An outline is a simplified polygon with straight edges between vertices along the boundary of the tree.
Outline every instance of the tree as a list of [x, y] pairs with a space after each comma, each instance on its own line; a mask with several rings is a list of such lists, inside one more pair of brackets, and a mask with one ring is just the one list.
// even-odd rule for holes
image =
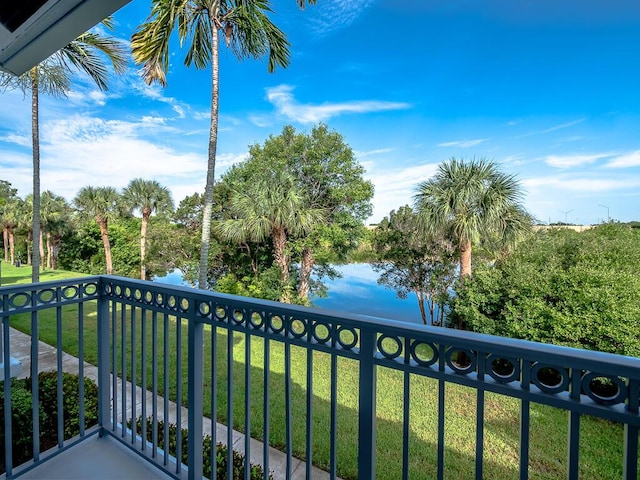
[[[406, 298], [411, 291], [416, 295], [423, 323], [444, 326], [444, 306], [448, 299], [448, 289], [452, 286], [456, 273], [455, 250], [454, 245], [441, 234], [435, 233], [424, 234], [418, 215], [407, 205], [395, 211], [390, 212], [389, 216], [384, 218], [374, 232], [374, 244], [379, 260], [372, 263], [374, 270], [381, 274], [378, 283], [396, 290], [398, 298]], [[439, 305], [439, 311], [436, 317], [435, 306]]]
[[[208, 259], [211, 236], [211, 218], [213, 207], [213, 193], [218, 127], [219, 93], [219, 37], [224, 36], [226, 44], [238, 58], [260, 58], [268, 53], [268, 71], [273, 72], [277, 66], [286, 67], [289, 63], [289, 44], [284, 34], [267, 16], [271, 9], [269, 0], [152, 0], [151, 12], [146, 22], [139, 26], [130, 40], [134, 61], [142, 67], [143, 78], [149, 83], [158, 82], [165, 87], [170, 61], [170, 40], [174, 29], [177, 25], [180, 45], [188, 44], [184, 65], [202, 69], [211, 63], [211, 111], [207, 169], [203, 213], [198, 283], [200, 288], [207, 288]], [[307, 3], [315, 3], [315, 0], [296, 0], [301, 9]]]
[[356, 160], [352, 149], [338, 132], [329, 130], [325, 124], [313, 126], [311, 133], [297, 133], [293, 126], [285, 126], [280, 135], [270, 137], [261, 145], [255, 145], [250, 148], [250, 158], [242, 167], [245, 173], [233, 172], [238, 176], [250, 176], [252, 172], [262, 172], [263, 176], [277, 170], [291, 173], [298, 187], [307, 193], [311, 208], [318, 208], [326, 211], [326, 220], [318, 224], [303, 237], [297, 239], [294, 245], [300, 256], [297, 292], [299, 298], [306, 302], [310, 289], [310, 278], [316, 263], [326, 266], [331, 262], [344, 261], [347, 253], [358, 246], [358, 241], [364, 234], [363, 222], [371, 213], [372, 183], [363, 178], [364, 169]]
[[4, 180], [0, 180], [0, 224], [2, 225], [3, 235], [4, 261], [9, 262], [9, 238], [7, 225], [11, 223], [9, 220], [11, 217], [11, 207], [17, 196], [17, 190], [11, 186], [10, 182]]
[[241, 191], [234, 191], [230, 200], [229, 209], [232, 218], [216, 223], [216, 230], [223, 239], [236, 243], [249, 241], [263, 242], [268, 236], [273, 240], [274, 262], [280, 271], [283, 292], [280, 300], [290, 304], [291, 298], [289, 282], [291, 257], [289, 251], [288, 239], [306, 234], [325, 218], [325, 210], [311, 207], [306, 192], [295, 185], [295, 178], [284, 172], [276, 171], [270, 176], [256, 175], [251, 183], [253, 188]]
[[[43, 93], [58, 97], [65, 96], [70, 89], [72, 72], [75, 70], [83, 72], [93, 80], [100, 90], [107, 91], [107, 69], [100, 56], [101, 53], [108, 59], [116, 72], [123, 73], [126, 69], [128, 56], [125, 46], [115, 39], [91, 32], [85, 32], [53, 55], [18, 78], [9, 74], [0, 74], [0, 91], [9, 88], [22, 90], [24, 93], [31, 92], [33, 175], [33, 213], [32, 236], [36, 239], [40, 238], [40, 160], [39, 137], [39, 94]], [[34, 283], [39, 281], [40, 257], [40, 249], [34, 247], [32, 262], [32, 279]], [[102, 22], [106, 27], [111, 28], [113, 24], [109, 18]]]
[[111, 275], [113, 270], [112, 257], [108, 231], [108, 222], [116, 218], [119, 210], [120, 197], [117, 191], [112, 187], [98, 187], [86, 186], [81, 189], [74, 199], [73, 203], [82, 215], [89, 216], [94, 218], [99, 227], [104, 249], [106, 265], [106, 273]]
[[502, 173], [495, 162], [484, 159], [467, 161], [453, 158], [440, 164], [436, 173], [432, 178], [418, 185], [415, 197], [415, 205], [426, 229], [445, 231], [456, 242], [460, 257], [460, 279], [472, 276], [471, 254], [473, 245], [490, 239], [504, 244], [515, 241], [531, 229], [532, 221], [521, 204], [523, 191], [515, 176]]
[[3, 236], [5, 247], [5, 261], [7, 261], [7, 244], [11, 263], [11, 264], [15, 264], [16, 260], [15, 239], [15, 229], [20, 223], [22, 216], [24, 201], [16, 195], [8, 198], [6, 202], [2, 207], [2, 220]]
[[42, 193], [41, 202], [41, 210], [42, 230], [46, 238], [46, 256], [45, 267], [51, 269], [57, 269], [57, 262], [61, 243], [63, 235], [71, 229], [70, 220], [71, 212], [71, 208], [67, 201], [62, 197], [48, 190]]
[[130, 181], [130, 182], [123, 192], [123, 201], [130, 211], [139, 210], [142, 216], [140, 235], [140, 278], [146, 280], [146, 267], [145, 260], [147, 231], [149, 219], [153, 213], [162, 213], [167, 214], [172, 212], [173, 208], [173, 203], [169, 189], [163, 186], [158, 182], [154, 180], [145, 180], [141, 178], [137, 178]]

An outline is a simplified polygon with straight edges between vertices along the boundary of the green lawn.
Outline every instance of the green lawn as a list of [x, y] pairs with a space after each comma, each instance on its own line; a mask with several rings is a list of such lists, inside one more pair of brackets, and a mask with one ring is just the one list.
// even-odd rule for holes
[[[474, 389], [447, 384], [445, 422], [445, 478], [450, 479], [473, 478], [475, 459], [476, 394]], [[485, 402], [485, 478], [518, 479], [519, 402], [496, 394], [487, 394]], [[397, 479], [401, 474], [403, 373], [380, 367], [378, 371], [377, 430], [377, 479]], [[413, 375], [411, 379], [410, 426], [410, 479], [435, 479], [437, 452], [437, 381]], [[567, 413], [537, 404], [532, 406], [529, 477], [533, 479], [566, 479]], [[581, 423], [581, 479], [619, 479], [622, 475], [622, 427], [585, 416]], [[338, 474], [344, 478], [357, 478], [357, 362], [347, 359], [338, 359], [338, 423], [337, 440]], [[319, 467], [329, 468], [330, 354], [313, 352], [313, 460]], [[285, 446], [284, 346], [278, 342], [270, 341], [270, 443], [281, 448]], [[294, 455], [304, 457], [305, 447], [307, 354], [304, 348], [291, 347], [291, 358], [293, 437]], [[251, 341], [251, 435], [260, 439], [263, 429], [264, 341], [252, 336]], [[167, 317], [168, 335], [163, 332], [164, 316], [158, 315], [158, 355], [153, 359], [150, 338], [152, 320], [149, 312], [144, 320], [146, 327], [146, 366], [162, 365], [165, 337], [169, 347], [170, 378], [169, 393], [173, 400], [176, 394], [176, 357], [177, 327], [175, 319]], [[231, 340], [233, 367], [234, 428], [244, 430], [244, 381], [246, 336], [236, 333]], [[217, 419], [226, 423], [228, 339], [225, 329], [217, 329]], [[63, 309], [63, 349], [77, 355], [78, 327], [76, 307], [70, 306]], [[83, 321], [86, 360], [94, 363], [97, 357], [95, 307], [86, 306]], [[211, 360], [212, 331], [208, 328], [205, 332], [205, 414], [210, 416]], [[56, 343], [55, 312], [43, 311], [40, 316], [39, 337], [49, 343]], [[186, 404], [187, 390], [186, 354], [187, 327], [184, 321], [181, 327], [182, 343], [182, 399]], [[138, 383], [141, 378], [141, 314], [136, 310], [136, 357]], [[11, 323], [21, 330], [29, 332], [30, 318], [16, 316]], [[127, 363], [131, 365], [131, 323], [126, 321]], [[75, 275], [57, 271], [61, 278]], [[160, 395], [164, 387], [160, 368]], [[146, 386], [151, 387], [150, 370]], [[117, 331], [118, 345], [122, 335]]]

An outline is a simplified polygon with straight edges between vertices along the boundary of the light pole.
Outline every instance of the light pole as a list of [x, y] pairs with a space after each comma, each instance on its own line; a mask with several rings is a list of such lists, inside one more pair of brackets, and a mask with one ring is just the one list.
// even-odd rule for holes
[[564, 211], [560, 211], [560, 212], [565, 214], [565, 224], [568, 224], [568, 214], [574, 211], [574, 209], [570, 209], [572, 210]]
[[598, 206], [606, 209], [607, 211], [607, 224], [610, 220], [610, 218], [609, 211], [610, 211], [608, 206], [600, 204]]

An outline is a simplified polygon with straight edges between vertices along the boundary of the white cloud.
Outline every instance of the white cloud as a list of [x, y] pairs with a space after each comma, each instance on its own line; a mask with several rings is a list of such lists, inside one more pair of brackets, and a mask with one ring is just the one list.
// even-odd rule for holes
[[557, 125], [541, 130], [530, 132], [520, 135], [513, 137], [517, 139], [531, 136], [535, 135], [544, 134], [574, 126], [584, 121], [586, 119], [582, 118], [576, 120]]
[[612, 168], [628, 168], [633, 167], [640, 166], [640, 150], [636, 150], [636, 151], [623, 155], [613, 158], [605, 167]]
[[359, 159], [370, 156], [383, 154], [391, 152], [394, 149], [388, 148], [382, 148], [364, 152], [356, 151], [354, 153], [355, 156]]
[[348, 113], [365, 113], [382, 111], [406, 109], [411, 108], [409, 104], [401, 102], [392, 102], [372, 100], [362, 101], [356, 101], [337, 103], [326, 103], [319, 105], [301, 104], [296, 101], [292, 93], [294, 87], [287, 85], [281, 85], [267, 89], [267, 100], [275, 106], [279, 114], [299, 123], [315, 123], [325, 121], [333, 117]]
[[329, 35], [347, 27], [356, 21], [368, 7], [374, 3], [374, 0], [324, 0], [313, 7], [313, 12], [307, 16], [314, 36], [320, 37]]
[[617, 192], [621, 190], [640, 187], [640, 178], [562, 178], [550, 176], [525, 179], [522, 182], [523, 186], [528, 189], [534, 190], [543, 189], [548, 191], [552, 189], [562, 190], [580, 193], [605, 192]]
[[558, 168], [568, 168], [593, 163], [600, 159], [610, 157], [614, 154], [611, 153], [598, 153], [600, 154], [584, 155], [549, 155], [544, 160], [547, 165]]
[[467, 148], [475, 146], [487, 141], [489, 139], [473, 139], [475, 140], [470, 140], [454, 141], [437, 144], [438, 147], [456, 147]]
[[11, 133], [4, 136], [0, 136], [0, 142], [12, 143], [18, 145], [27, 147], [31, 147], [32, 143], [31, 136], [25, 135], [20, 135]]
[[407, 204], [412, 205], [417, 185], [422, 181], [426, 180], [435, 174], [438, 167], [438, 163], [429, 163], [421, 165], [412, 166], [397, 170], [391, 170], [377, 171], [365, 174], [365, 177], [373, 182], [374, 186], [373, 213], [370, 222], [378, 222], [392, 210]]

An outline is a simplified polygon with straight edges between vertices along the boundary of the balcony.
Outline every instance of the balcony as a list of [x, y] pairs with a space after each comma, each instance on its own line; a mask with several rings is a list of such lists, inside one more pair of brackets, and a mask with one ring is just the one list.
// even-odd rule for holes
[[[57, 375], [56, 400], [59, 413], [64, 402], [62, 371], [74, 371], [97, 382], [97, 424], [91, 427], [83, 381], [78, 389], [79, 436], [65, 438], [64, 414], [57, 417], [55, 447], [45, 449], [41, 442], [40, 396], [33, 395], [33, 458], [20, 465], [13, 464], [15, 442], [12, 424], [9, 368], [4, 370], [4, 425], [6, 478], [202, 478], [208, 464], [214, 464], [214, 449], [203, 448], [202, 435], [247, 453], [246, 457], [280, 478], [376, 478], [533, 478], [540, 444], [548, 452], [564, 449], [564, 477], [581, 479], [581, 466], [591, 460], [584, 430], [594, 422], [619, 423], [621, 453], [615, 478], [638, 478], [640, 359], [438, 328], [427, 328], [396, 322], [293, 306], [109, 276], [96, 276], [70, 280], [0, 288], [0, 300], [5, 366], [20, 353], [36, 372], [52, 364]], [[538, 436], [539, 407], [563, 412], [566, 425], [562, 446]], [[472, 420], [472, 429], [462, 434], [471, 454], [462, 454], [450, 446], [452, 417], [459, 416], [461, 407]], [[496, 448], [510, 448], [515, 454], [509, 469], [491, 460]], [[495, 419], [496, 402], [510, 403], [514, 419]], [[493, 429], [516, 430], [503, 447], [495, 444]], [[431, 420], [435, 434], [427, 443], [416, 433]], [[176, 430], [175, 450], [168, 443], [169, 422], [186, 428]], [[33, 338], [20, 336], [10, 326], [30, 326]], [[56, 339], [53, 348], [33, 340], [38, 334]], [[393, 421], [379, 407], [383, 400], [396, 409]], [[430, 409], [417, 416], [416, 407], [428, 396]], [[227, 473], [231, 478], [232, 452], [226, 449]], [[472, 466], [470, 476], [456, 469], [462, 463]], [[393, 445], [379, 441], [392, 431]], [[225, 423], [251, 435], [225, 428]]]

